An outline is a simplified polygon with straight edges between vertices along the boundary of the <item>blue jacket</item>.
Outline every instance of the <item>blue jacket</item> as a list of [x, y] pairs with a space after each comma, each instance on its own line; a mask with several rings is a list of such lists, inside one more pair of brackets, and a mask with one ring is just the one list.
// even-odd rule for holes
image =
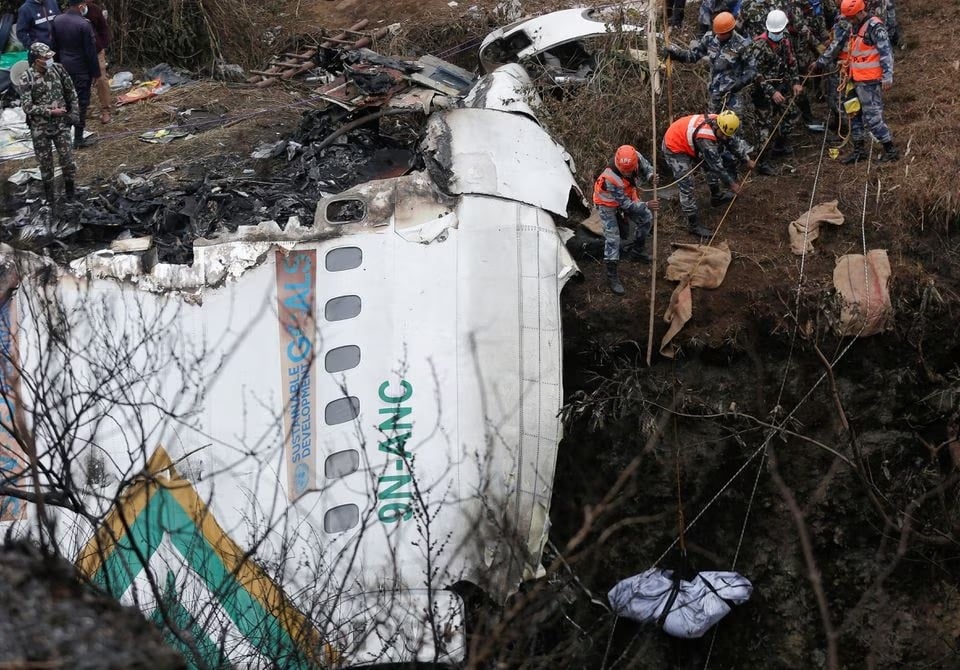
[[92, 24], [76, 12], [67, 11], [51, 22], [52, 26], [51, 37], [53, 41], [52, 47], [56, 53], [56, 60], [60, 62], [76, 82], [76, 76], [88, 76], [92, 79], [100, 77], [100, 70]]
[[25, 49], [29, 49], [30, 45], [38, 41], [50, 45], [50, 25], [54, 16], [60, 14], [60, 10], [56, 0], [27, 0], [19, 7], [16, 29], [16, 36]]

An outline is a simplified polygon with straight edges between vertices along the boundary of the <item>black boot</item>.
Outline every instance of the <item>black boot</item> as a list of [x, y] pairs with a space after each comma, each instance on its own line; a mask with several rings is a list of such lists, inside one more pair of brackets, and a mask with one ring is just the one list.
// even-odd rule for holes
[[701, 238], [707, 238], [711, 237], [713, 231], [704, 227], [699, 222], [698, 214], [690, 214], [688, 217], [688, 232]]
[[879, 160], [879, 162], [890, 162], [899, 160], [899, 154], [896, 148], [890, 140], [883, 145], [884, 151]]
[[72, 180], [68, 180], [64, 180], [65, 193], [66, 199], [70, 200], [74, 199], [76, 194], [75, 187], [75, 182]]
[[787, 139], [779, 135], [774, 140], [771, 153], [775, 156], [782, 156], [794, 154], [794, 151]]
[[867, 153], [864, 150], [864, 146], [862, 141], [854, 142], [853, 149], [850, 154], [843, 158], [840, 162], [845, 165], [854, 164], [868, 157]]
[[83, 137], [84, 131], [84, 127], [80, 126], [74, 126], [74, 148], [79, 149], [91, 146], [96, 144], [96, 140], [93, 136], [85, 138]]
[[47, 205], [53, 206], [55, 202], [55, 188], [53, 183], [48, 183], [44, 182], [43, 184], [44, 198]]
[[623, 295], [625, 290], [618, 276], [618, 261], [606, 261], [606, 272], [609, 286], [612, 292], [617, 295]]
[[756, 165], [756, 172], [762, 175], [769, 176], [774, 176], [778, 174], [778, 172], [774, 165], [767, 159], [763, 159]]
[[624, 248], [622, 256], [630, 260], [636, 260], [646, 263], [650, 263], [652, 259], [650, 255], [645, 250], [645, 240], [637, 240]]
[[734, 199], [734, 194], [730, 191], [726, 190], [722, 191], [719, 185], [715, 184], [711, 184], [710, 187], [711, 196], [710, 205], [715, 207], [724, 205], [724, 204], [728, 203]]

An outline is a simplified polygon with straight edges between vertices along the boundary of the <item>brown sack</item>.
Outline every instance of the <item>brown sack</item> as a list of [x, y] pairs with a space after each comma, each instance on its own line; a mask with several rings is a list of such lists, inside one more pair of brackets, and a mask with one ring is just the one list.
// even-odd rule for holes
[[670, 343], [692, 316], [692, 287], [715, 288], [719, 287], [723, 281], [731, 260], [731, 254], [727, 244], [723, 242], [715, 247], [692, 244], [674, 244], [675, 250], [667, 260], [666, 279], [681, 282], [671, 295], [670, 301], [663, 320], [671, 325], [661, 341], [660, 354], [672, 359], [675, 353]]
[[833, 281], [841, 299], [840, 323], [838, 329], [840, 336], [870, 336], [884, 331], [892, 311], [887, 283], [892, 272], [886, 250], [870, 250], [865, 258], [862, 254], [849, 254], [839, 258], [834, 270]]
[[838, 210], [838, 200], [832, 200], [815, 206], [788, 225], [791, 249], [794, 254], [801, 255], [813, 252], [812, 242], [819, 237], [819, 229], [823, 223], [829, 223], [835, 225], [842, 225], [845, 219], [843, 214]]
[[599, 211], [597, 207], [593, 207], [589, 217], [580, 223], [581, 226], [591, 233], [599, 237], [604, 237], [602, 223], [599, 215]]

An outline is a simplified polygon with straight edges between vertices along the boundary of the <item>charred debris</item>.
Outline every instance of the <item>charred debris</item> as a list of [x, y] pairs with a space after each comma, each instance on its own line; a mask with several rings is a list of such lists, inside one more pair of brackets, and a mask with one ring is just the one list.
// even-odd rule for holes
[[[133, 239], [155, 248], [158, 262], [191, 264], [194, 240], [234, 231], [241, 225], [255, 225], [264, 221], [284, 222], [293, 217], [311, 223], [318, 199], [371, 180], [397, 177], [425, 167], [421, 142], [429, 115], [436, 110], [458, 107], [477, 80], [474, 74], [429, 55], [414, 61], [394, 59], [363, 48], [340, 53], [324, 65], [324, 84], [313, 101], [321, 107], [304, 112], [297, 129], [286, 139], [260, 145], [247, 154], [219, 155], [184, 161], [173, 159], [137, 172], [121, 173], [113, 180], [79, 187], [75, 201], [60, 201], [50, 208], [42, 200], [39, 180], [6, 181], [0, 212], [0, 239], [14, 246], [47, 253], [62, 263], [96, 250]], [[182, 110], [166, 137], [180, 138], [219, 127], [228, 120], [208, 110]]]

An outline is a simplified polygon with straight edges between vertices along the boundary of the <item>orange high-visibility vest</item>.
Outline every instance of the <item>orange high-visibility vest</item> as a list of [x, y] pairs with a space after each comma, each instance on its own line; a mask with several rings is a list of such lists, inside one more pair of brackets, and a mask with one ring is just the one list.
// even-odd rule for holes
[[853, 80], [859, 82], [882, 80], [883, 75], [880, 54], [876, 46], [867, 44], [865, 37], [870, 26], [883, 22], [876, 17], [870, 17], [861, 27], [856, 35], [852, 35], [848, 44], [848, 53], [850, 60], [850, 73]]
[[701, 114], [682, 117], [671, 124], [665, 134], [664, 143], [667, 149], [676, 154], [685, 153], [691, 156], [696, 156], [696, 151], [694, 143], [694, 139], [705, 139], [716, 141], [717, 137], [708, 121], [718, 118], [716, 114], [703, 115]]
[[618, 207], [618, 203], [614, 198], [608, 187], [611, 185], [622, 189], [627, 197], [634, 201], [638, 200], [639, 196], [635, 187], [631, 183], [616, 172], [608, 166], [599, 176], [595, 182], [593, 198], [594, 205], [609, 207]]

